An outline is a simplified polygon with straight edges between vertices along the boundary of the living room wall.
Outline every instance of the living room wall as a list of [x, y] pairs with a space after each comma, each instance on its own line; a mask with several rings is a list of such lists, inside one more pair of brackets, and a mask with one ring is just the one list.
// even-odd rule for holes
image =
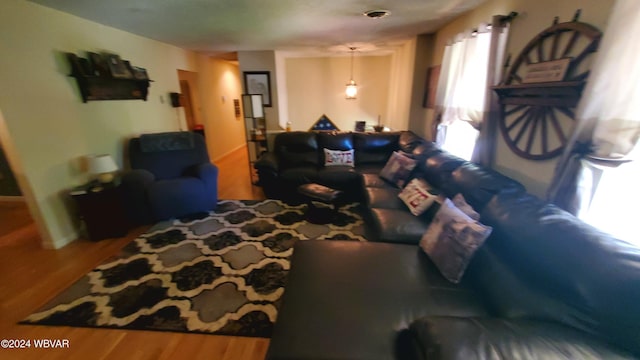
[[[58, 248], [77, 238], [76, 225], [69, 207], [67, 193], [70, 187], [84, 183], [87, 179], [79, 164], [79, 159], [88, 154], [109, 153], [122, 168], [124, 143], [127, 139], [140, 133], [170, 131], [186, 128], [180, 122], [182, 117], [170, 105], [167, 93], [180, 91], [176, 69], [197, 71], [196, 54], [170, 45], [138, 36], [22, 0], [3, 0], [0, 4], [0, 73], [0, 109], [4, 115], [0, 119], [0, 135], [11, 162], [19, 165], [13, 169], [38, 226], [46, 247]], [[70, 70], [63, 52], [73, 52], [80, 54], [86, 51], [106, 51], [118, 54], [135, 65], [146, 68], [152, 80], [148, 100], [108, 101], [82, 102], [75, 81], [67, 76]]]
[[[481, 22], [489, 22], [493, 15], [502, 14], [506, 15], [515, 10], [519, 15], [511, 24], [507, 51], [514, 59], [529, 41], [541, 31], [551, 25], [555, 16], [559, 16], [560, 21], [570, 21], [577, 9], [582, 9], [581, 21], [589, 23], [597, 27], [602, 31], [606, 31], [607, 20], [614, 1], [586, 0], [540, 0], [536, 1], [520, 0], [489, 0], [482, 5], [451, 22], [436, 33], [434, 55], [432, 61], [434, 65], [441, 64], [445, 44], [458, 33], [475, 27]], [[557, 158], [545, 161], [531, 161], [519, 157], [510, 150], [500, 134], [498, 139], [495, 169], [523, 183], [529, 192], [545, 198], [548, 186], [552, 178]], [[429, 122], [433, 120], [431, 115]]]
[[203, 110], [205, 131], [210, 159], [214, 161], [245, 145], [244, 126], [242, 116], [236, 117], [233, 100], [237, 99], [241, 102], [242, 87], [237, 63], [205, 56], [199, 54], [198, 59], [199, 76], [198, 77], [199, 87], [202, 91], [203, 96], [201, 100]]
[[365, 53], [354, 55], [354, 79], [358, 85], [358, 95], [356, 100], [346, 100], [344, 90], [350, 76], [350, 56], [311, 56], [304, 54], [290, 54], [283, 59], [285, 75], [283, 80], [286, 90], [287, 106], [287, 116], [294, 130], [307, 130], [322, 114], [326, 114], [340, 129], [348, 131], [354, 129], [355, 121], [366, 121], [368, 125], [375, 125], [380, 114], [382, 124], [394, 130], [403, 130], [408, 128], [412, 102], [413, 74], [417, 39], [413, 38], [388, 47], [384, 53]]
[[350, 76], [350, 57], [334, 57], [290, 58], [286, 59], [286, 86], [288, 97], [288, 112], [293, 130], [306, 131], [324, 114], [334, 122], [338, 128], [344, 131], [350, 131], [354, 129], [355, 121], [365, 121], [372, 126], [376, 124], [379, 114], [384, 120], [387, 115], [389, 92], [389, 82], [391, 67], [391, 55], [382, 56], [354, 56], [354, 79], [358, 85], [358, 97], [353, 100], [346, 100], [345, 95], [345, 85], [348, 81]]

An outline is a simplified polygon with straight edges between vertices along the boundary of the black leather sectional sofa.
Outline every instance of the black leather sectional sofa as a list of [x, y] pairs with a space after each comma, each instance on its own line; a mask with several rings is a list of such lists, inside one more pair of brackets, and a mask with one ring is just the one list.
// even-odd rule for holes
[[[346, 190], [366, 205], [375, 242], [300, 241], [295, 247], [289, 277], [268, 353], [267, 359], [627, 359], [640, 357], [640, 249], [604, 234], [558, 208], [527, 193], [519, 183], [496, 172], [456, 158], [410, 132], [385, 134], [339, 134], [285, 133], [276, 138], [274, 151], [256, 165], [267, 194], [273, 196], [299, 182], [317, 182]], [[446, 280], [417, 244], [429, 224], [428, 216], [414, 217], [397, 198], [398, 189], [376, 176], [390, 154], [394, 149], [413, 154], [420, 161], [412, 175], [424, 179], [450, 198], [460, 192], [481, 216], [479, 221], [494, 228], [491, 235], [473, 257], [460, 283], [454, 284]], [[325, 144], [351, 145], [355, 150], [356, 168], [330, 169], [331, 175], [322, 168], [320, 155]], [[375, 157], [381, 161], [358, 161]]]

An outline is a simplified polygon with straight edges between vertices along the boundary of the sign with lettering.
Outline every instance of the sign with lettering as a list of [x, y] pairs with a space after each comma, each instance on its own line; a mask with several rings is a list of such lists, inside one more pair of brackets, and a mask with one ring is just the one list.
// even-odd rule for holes
[[563, 81], [569, 64], [572, 58], [563, 58], [561, 59], [529, 64], [526, 68], [526, 73], [522, 80], [523, 83], [532, 83]]

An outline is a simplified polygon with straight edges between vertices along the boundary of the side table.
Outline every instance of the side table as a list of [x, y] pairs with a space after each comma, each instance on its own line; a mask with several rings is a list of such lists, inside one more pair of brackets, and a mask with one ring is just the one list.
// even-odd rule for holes
[[80, 219], [84, 222], [88, 238], [93, 241], [109, 238], [122, 237], [126, 235], [131, 226], [125, 215], [125, 211], [123, 199], [123, 192], [120, 186], [116, 185], [110, 186], [74, 189], [70, 193], [77, 206], [77, 212]]

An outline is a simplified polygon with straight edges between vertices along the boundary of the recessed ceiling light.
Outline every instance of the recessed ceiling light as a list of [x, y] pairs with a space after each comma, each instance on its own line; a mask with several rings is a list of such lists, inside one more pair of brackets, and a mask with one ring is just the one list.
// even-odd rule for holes
[[387, 16], [391, 14], [392, 13], [388, 10], [379, 9], [375, 10], [370, 10], [363, 13], [363, 15], [373, 19], [379, 19]]

